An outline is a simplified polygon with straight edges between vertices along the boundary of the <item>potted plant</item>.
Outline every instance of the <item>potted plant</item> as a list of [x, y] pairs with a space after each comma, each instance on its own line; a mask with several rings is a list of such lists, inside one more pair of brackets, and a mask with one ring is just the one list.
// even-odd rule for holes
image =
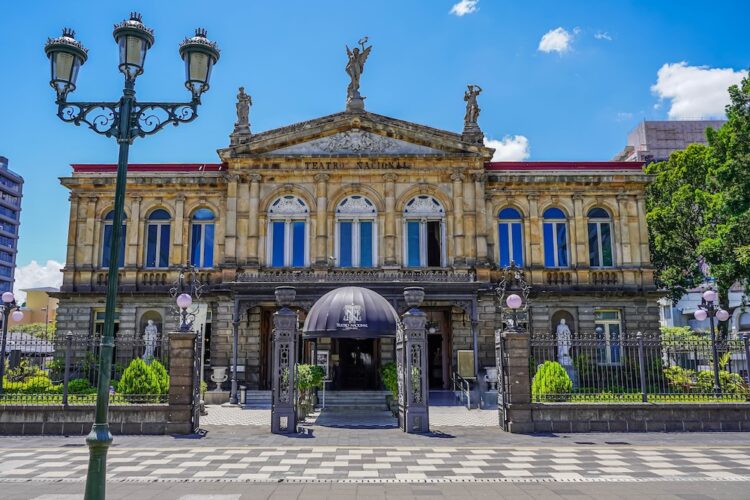
[[396, 363], [388, 362], [381, 367], [380, 372], [381, 380], [384, 386], [391, 393], [386, 396], [386, 405], [395, 415], [398, 411], [398, 384]]

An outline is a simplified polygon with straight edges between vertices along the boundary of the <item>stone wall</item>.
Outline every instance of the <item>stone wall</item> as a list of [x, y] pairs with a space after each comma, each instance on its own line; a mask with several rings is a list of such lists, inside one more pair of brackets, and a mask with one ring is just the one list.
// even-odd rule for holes
[[[66, 408], [61, 405], [3, 405], [0, 410], [0, 434], [5, 435], [84, 435], [90, 432], [94, 419], [95, 406], [71, 406]], [[109, 408], [109, 422], [111, 434], [139, 434], [158, 435], [167, 433], [169, 405], [116, 405]]]

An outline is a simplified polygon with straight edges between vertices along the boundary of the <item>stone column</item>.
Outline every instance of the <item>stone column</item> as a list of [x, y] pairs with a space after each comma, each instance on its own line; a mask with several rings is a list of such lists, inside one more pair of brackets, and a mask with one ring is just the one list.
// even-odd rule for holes
[[585, 216], [583, 213], [583, 196], [579, 193], [575, 193], [573, 196], [574, 214], [573, 212], [574, 226], [574, 232], [571, 230], [571, 235], [575, 238], [572, 245], [571, 267], [574, 265], [580, 268], [589, 268], [589, 260], [587, 250], [587, 243], [588, 239], [587, 232], [587, 226]]
[[327, 182], [330, 175], [323, 173], [315, 175], [317, 204], [316, 209], [316, 247], [314, 266], [318, 268], [327, 268], [328, 264], [328, 260], [327, 243], [328, 239], [327, 224]]
[[384, 240], [385, 244], [384, 263], [385, 266], [397, 266], [396, 253], [396, 225], [395, 202], [395, 183], [397, 179], [396, 175], [392, 173], [388, 173], [384, 175], [385, 181], [385, 199]]
[[488, 264], [490, 264], [498, 262], [498, 251], [495, 247], [495, 229], [496, 221], [492, 196], [485, 194], [484, 202], [485, 228], [485, 232], [486, 236], [485, 240], [487, 248], [487, 258]]
[[531, 403], [529, 363], [530, 350], [528, 333], [511, 330], [497, 330], [495, 334], [496, 350], [496, 360], [499, 378], [498, 397], [500, 424], [503, 429], [512, 433], [529, 433], [534, 431], [531, 409]]
[[143, 197], [135, 196], [131, 198], [130, 213], [130, 217], [128, 221], [126, 232], [127, 243], [125, 249], [126, 254], [124, 262], [126, 267], [137, 267], [138, 245], [138, 222], [140, 218], [140, 205]]
[[169, 366], [170, 384], [168, 394], [169, 413], [166, 434], [191, 434], [198, 426], [198, 422], [193, 420], [198, 412], [196, 412], [194, 406], [197, 402], [194, 396], [195, 382], [194, 378], [195, 372], [194, 366], [196, 353], [196, 332], [177, 332], [169, 332]]
[[88, 196], [85, 214], [86, 222], [84, 232], [84, 255], [83, 264], [90, 267], [94, 266], [96, 263], [94, 240], [97, 229], [101, 227], [96, 218], [98, 197], [94, 196]]
[[66, 254], [66, 269], [71, 270], [76, 267], [76, 260], [75, 256], [76, 244], [76, 240], [78, 229], [78, 222], [79, 196], [72, 194], [69, 196], [70, 206], [69, 223]]
[[454, 267], [462, 267], [466, 265], [465, 251], [464, 230], [463, 192], [463, 174], [459, 173], [455, 173], [450, 176], [453, 183], [453, 217], [454, 221], [453, 228], [454, 233], [453, 237], [454, 243]]
[[239, 175], [231, 173], [228, 177], [227, 198], [226, 205], [227, 209], [226, 220], [226, 230], [224, 240], [225, 242], [224, 257], [225, 262], [233, 264], [236, 263], [237, 257], [236, 247], [237, 221], [237, 190]]
[[260, 215], [259, 211], [260, 201], [260, 184], [262, 177], [256, 174], [250, 175], [249, 206], [248, 241], [248, 248], [247, 265], [255, 267], [259, 267], [259, 225]]
[[476, 223], [476, 262], [478, 266], [485, 266], [489, 265], [488, 252], [487, 209], [485, 203], [484, 174], [474, 174], [475, 215]]
[[528, 267], [535, 266], [543, 267], [544, 261], [542, 250], [542, 240], [540, 219], [539, 217], [538, 202], [539, 198], [537, 194], [529, 194], [527, 197], [529, 205], [529, 213], [528, 236], [529, 246], [531, 251], [530, 258], [530, 262], [526, 264]]
[[622, 256], [621, 257], [623, 266], [626, 267], [632, 264], [631, 239], [629, 225], [629, 221], [627, 195], [623, 194], [618, 194], [616, 198], [617, 200], [619, 212], [619, 220], [615, 222], [620, 226]]
[[238, 187], [237, 218], [237, 233], [236, 252], [238, 265], [245, 265], [248, 258], [249, 215], [250, 209], [250, 185], [244, 177]]
[[296, 291], [294, 287], [286, 286], [276, 287], [275, 293], [277, 303], [280, 308], [273, 316], [274, 329], [273, 334], [272, 393], [272, 418], [271, 427], [272, 433], [283, 434], [296, 433], [295, 380], [295, 369], [297, 361], [296, 333], [297, 316], [289, 307], [296, 297]]
[[638, 223], [640, 244], [640, 267], [649, 266], [650, 264], [650, 253], [646, 215], [647, 214], [645, 197], [639, 194], [636, 198], [636, 204], [637, 206], [636, 215]]
[[467, 265], [474, 265], [476, 261], [477, 248], [476, 245], [476, 219], [477, 215], [476, 210], [475, 184], [468, 179], [463, 187], [464, 191], [463, 196], [465, 214], [464, 217], [464, 235], [465, 233], [464, 244], [465, 248], [464, 251]]
[[172, 249], [172, 256], [169, 262], [173, 265], [181, 265], [190, 260], [189, 245], [186, 241], [190, 233], [188, 219], [188, 226], [187, 235], [185, 232], [185, 195], [179, 193], [175, 199], [175, 210], [174, 233]]
[[397, 355], [397, 365], [399, 396], [399, 422], [403, 430], [408, 433], [429, 433], [428, 376], [426, 325], [427, 317], [425, 313], [418, 308], [424, 298], [424, 289], [420, 287], [409, 287], [404, 289], [404, 295], [406, 303], [410, 308], [402, 317], [402, 327], [398, 329], [396, 341]]

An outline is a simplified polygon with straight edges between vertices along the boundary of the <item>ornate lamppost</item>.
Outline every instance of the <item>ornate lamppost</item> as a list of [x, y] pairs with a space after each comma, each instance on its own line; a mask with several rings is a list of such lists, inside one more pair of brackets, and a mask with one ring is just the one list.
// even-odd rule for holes
[[719, 373], [719, 367], [717, 343], [715, 331], [715, 318], [721, 322], [727, 321], [730, 315], [729, 312], [721, 308], [717, 301], [718, 295], [716, 291], [710, 289], [703, 292], [701, 302], [694, 314], [695, 319], [699, 321], [703, 321], [708, 318], [709, 319], [713, 361], [714, 383], [713, 390], [715, 397], [721, 397], [721, 389]]
[[[495, 290], [498, 300], [501, 313], [501, 321], [504, 329], [511, 331], [520, 332], [525, 330], [520, 325], [520, 321], [528, 322], [529, 297], [531, 290], [531, 285], [527, 282], [521, 269], [515, 265], [512, 261], [510, 265], [502, 269], [502, 278], [499, 282]], [[521, 319], [519, 322], [519, 313], [521, 313]]]
[[0, 394], [4, 392], [3, 381], [5, 373], [5, 360], [8, 330], [8, 326], [9, 318], [11, 318], [16, 322], [20, 322], [23, 318], [23, 313], [18, 305], [12, 292], [8, 291], [2, 294], [2, 304], [0, 304], [0, 312], [2, 315], [3, 326], [2, 327], [2, 340], [0, 344]]
[[87, 58], [87, 50], [75, 37], [74, 30], [65, 28], [61, 37], [47, 40], [45, 51], [51, 63], [51, 85], [56, 91], [57, 114], [63, 121], [77, 125], [84, 124], [99, 134], [116, 139], [119, 145], [119, 153], [115, 192], [113, 225], [106, 299], [104, 329], [101, 341], [95, 422], [86, 440], [90, 450], [90, 456], [85, 494], [86, 499], [104, 499], [106, 479], [106, 455], [112, 439], [108, 424], [109, 389], [113, 347], [114, 318], [117, 295], [120, 251], [129, 148], [135, 138], [154, 134], [169, 124], [176, 125], [196, 119], [201, 94], [208, 90], [211, 70], [219, 58], [219, 50], [216, 44], [207, 39], [205, 30], [197, 29], [194, 36], [183, 41], [178, 48], [186, 68], [186, 86], [192, 95], [191, 101], [179, 103], [159, 102], [138, 102], [135, 98], [135, 80], [143, 72], [146, 54], [154, 42], [153, 30], [144, 25], [140, 14], [132, 13], [129, 19], [115, 25], [113, 35], [119, 49], [119, 68], [125, 79], [123, 94], [117, 102], [67, 102], [68, 94], [75, 90], [79, 70]]

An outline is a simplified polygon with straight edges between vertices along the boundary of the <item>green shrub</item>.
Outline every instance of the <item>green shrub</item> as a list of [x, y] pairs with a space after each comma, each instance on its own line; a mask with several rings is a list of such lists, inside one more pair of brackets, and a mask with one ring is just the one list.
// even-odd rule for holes
[[143, 360], [139, 358], [135, 358], [125, 370], [117, 386], [117, 392], [126, 395], [160, 395], [160, 386], [156, 375]]
[[92, 386], [88, 379], [81, 378], [77, 378], [69, 381], [68, 386], [68, 394], [92, 394], [97, 392], [96, 388]]
[[565, 370], [560, 363], [552, 361], [545, 361], [538, 369], [532, 383], [532, 396], [534, 401], [564, 401], [572, 391], [572, 381]]
[[671, 366], [663, 369], [664, 375], [668, 382], [670, 389], [675, 392], [682, 393], [686, 393], [691, 392], [695, 385], [695, 379], [696, 375], [694, 370], [683, 368], [679, 366]]
[[170, 379], [168, 374], [164, 366], [157, 360], [152, 360], [148, 366], [152, 371], [155, 375], [159, 384], [159, 394], [167, 394], [169, 389]]
[[395, 362], [389, 362], [380, 367], [380, 375], [382, 382], [386, 389], [390, 391], [394, 398], [398, 398], [398, 385], [397, 370]]
[[[748, 396], [748, 386], [740, 375], [735, 373], [731, 373], [725, 370], [720, 370], [719, 373], [720, 386], [722, 394], [738, 396]], [[712, 393], [714, 384], [714, 375], [713, 371], [707, 370], [702, 370], [698, 372], [696, 379], [696, 387], [699, 392], [704, 393]]]

